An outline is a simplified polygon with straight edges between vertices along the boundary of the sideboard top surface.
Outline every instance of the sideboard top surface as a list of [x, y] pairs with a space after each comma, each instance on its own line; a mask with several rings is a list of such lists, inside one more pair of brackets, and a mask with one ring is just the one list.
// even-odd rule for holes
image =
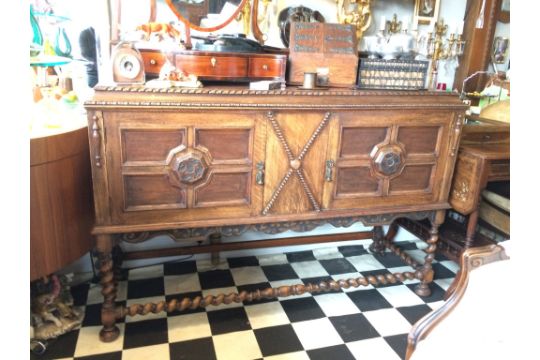
[[271, 108], [275, 107], [288, 108], [318, 108], [322, 109], [335, 107], [346, 108], [419, 108], [423, 107], [432, 108], [450, 108], [463, 110], [467, 107], [460, 100], [456, 93], [425, 91], [371, 90], [361, 90], [341, 88], [330, 88], [322, 90], [300, 90], [296, 87], [290, 87], [284, 90], [251, 90], [238, 86], [210, 86], [196, 89], [180, 88], [157, 89], [133, 86], [106, 86], [98, 85], [95, 89], [94, 97], [85, 103], [86, 108], [117, 107], [197, 107], [220, 108]]

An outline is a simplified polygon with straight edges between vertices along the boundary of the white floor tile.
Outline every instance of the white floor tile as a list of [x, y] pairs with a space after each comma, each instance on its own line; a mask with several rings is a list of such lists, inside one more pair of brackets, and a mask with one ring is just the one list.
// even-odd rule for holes
[[309, 360], [309, 357], [306, 352], [302, 351], [298, 351], [300, 352], [289, 353], [271, 356], [269, 357], [265, 357], [264, 360]]
[[217, 356], [217, 360], [250, 360], [259, 358], [263, 358], [253, 331], [249, 330], [248, 331], [234, 332], [215, 336], [212, 338]]
[[319, 261], [304, 261], [300, 262], [295, 262], [290, 264], [294, 270], [300, 278], [306, 278], [323, 276], [327, 276], [329, 275], [325, 268], [321, 265]]
[[146, 279], [151, 278], [162, 277], [164, 273], [164, 269], [163, 265], [159, 264], [159, 265], [150, 266], [133, 269], [129, 270], [128, 277], [129, 280], [133, 280]]
[[192, 273], [184, 275], [173, 275], [164, 277], [164, 288], [166, 296], [167, 295], [199, 291], [201, 290], [201, 287], [198, 274], [196, 273]]
[[266, 255], [258, 256], [259, 265], [262, 266], [272, 265], [283, 264], [287, 264], [288, 260], [285, 254], [268, 254], [270, 255]]
[[157, 345], [147, 346], [131, 349], [123, 350], [122, 355], [122, 360], [161, 360], [170, 358], [169, 348], [169, 344], [161, 344]]
[[[226, 295], [233, 293], [237, 293], [238, 289], [235, 287], [228, 287], [224, 288], [218, 288], [206, 290], [203, 290], [202, 293], [203, 298], [209, 295], [217, 296], [222, 293]], [[237, 303], [232, 301], [229, 305], [223, 303], [217, 306], [211, 305], [206, 306], [206, 311], [212, 311], [225, 309], [239, 307], [243, 306], [242, 302]]]
[[303, 347], [307, 350], [343, 344], [343, 341], [327, 317], [320, 319], [305, 321], [294, 323], [292, 325]]
[[434, 310], [438, 309], [439, 308], [445, 304], [445, 302], [444, 300], [440, 300], [440, 301], [429, 303], [427, 305]]
[[388, 336], [407, 333], [411, 330], [411, 325], [395, 308], [391, 308], [389, 309], [383, 309], [372, 311], [368, 311], [363, 313], [367, 319], [373, 326], [381, 336]]
[[349, 257], [347, 259], [359, 272], [377, 270], [386, 268], [372, 255], [370, 254], [365, 254], [361, 255]]
[[314, 298], [325, 314], [327, 316], [338, 316], [352, 314], [360, 312], [357, 306], [355, 305], [347, 294], [343, 293], [332, 293], [330, 294], [326, 294], [315, 296]]
[[344, 258], [343, 254], [339, 251], [337, 247], [327, 247], [329, 248], [325, 248], [313, 249], [313, 254], [316, 259], [321, 260], [327, 259]]
[[99, 340], [99, 333], [102, 327], [102, 326], [83, 327], [80, 329], [74, 355], [75, 357], [79, 357], [97, 354], [120, 351], [123, 349], [124, 335], [124, 323], [115, 324], [120, 329], [120, 334], [118, 338], [112, 342], [105, 343]]
[[447, 268], [455, 273], [457, 273], [458, 272], [460, 268], [459, 264], [451, 260], [445, 260], [440, 262], [438, 262]]
[[382, 294], [387, 301], [394, 307], [399, 307], [419, 305], [426, 303], [423, 300], [405, 285], [396, 285], [396, 286], [377, 288], [378, 292]]
[[[164, 311], [155, 314], [151, 312], [145, 315], [126, 316], [125, 321], [127, 323], [149, 320], [154, 319], [166, 318], [168, 314]], [[147, 303], [157, 303], [161, 301], [165, 301], [165, 296], [156, 296], [154, 297], [140, 298], [132, 299], [128, 299], [126, 303], [127, 307], [134, 304], [139, 304], [144, 305]]]
[[268, 280], [261, 268], [257, 267], [250, 266], [248, 267], [244, 267], [234, 268], [230, 269], [233, 278], [236, 285], [257, 284], [256, 283], [268, 282]]
[[452, 283], [454, 279], [455, 278], [446, 278], [444, 279], [438, 279], [434, 280], [434, 282], [446, 291], [450, 286]]
[[214, 264], [211, 259], [202, 259], [196, 260], [196, 265], [198, 273], [199, 272], [215, 270], [220, 269], [220, 270], [227, 269], [229, 268], [229, 264], [225, 258], [221, 258], [218, 263], [219, 264]]
[[423, 264], [425, 259], [426, 253], [425, 251], [418, 249], [414, 250], [405, 250], [407, 254], [408, 254], [416, 261], [422, 264]]
[[171, 316], [167, 317], [169, 342], [177, 342], [208, 337], [212, 335], [210, 326], [206, 312], [188, 314], [177, 316]]
[[355, 358], [360, 359], [394, 360], [400, 360], [400, 358], [385, 340], [379, 337], [377, 338], [368, 339], [347, 343], [346, 345], [349, 349]]
[[288, 324], [289, 320], [279, 301], [275, 301], [277, 302], [266, 303], [247, 306], [245, 308], [250, 324], [253, 329], [257, 329], [265, 327], [275, 326], [279, 325]]

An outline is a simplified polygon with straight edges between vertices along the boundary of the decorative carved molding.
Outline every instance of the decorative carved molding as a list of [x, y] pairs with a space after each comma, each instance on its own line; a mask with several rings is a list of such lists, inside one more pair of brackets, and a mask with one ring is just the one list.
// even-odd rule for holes
[[238, 95], [285, 95], [318, 96], [326, 95], [337, 96], [349, 95], [352, 96], [399, 96], [424, 96], [429, 93], [430, 96], [454, 96], [458, 94], [457, 92], [433, 92], [418, 90], [420, 91], [382, 91], [372, 90], [368, 91], [364, 90], [351, 90], [311, 91], [290, 89], [280, 90], [260, 90], [238, 89], [223, 89], [201, 88], [194, 89], [176, 88], [149, 88], [134, 86], [105, 86], [99, 85], [94, 88], [97, 91], [104, 91], [130, 93], [166, 93], [183, 94]]
[[462, 179], [457, 181], [456, 182], [452, 191], [452, 197], [457, 200], [463, 201], [463, 202], [467, 201], [469, 194], [469, 189], [468, 182]]
[[92, 123], [92, 135], [91, 139], [94, 151], [95, 151], [94, 158], [95, 163], [96, 167], [102, 167], [101, 160], [102, 159], [101, 152], [101, 144], [102, 140], [101, 133], [101, 120], [102, 120], [100, 112], [96, 112], [92, 117], [93, 122]]
[[386, 177], [397, 174], [403, 169], [404, 163], [404, 155], [405, 151], [397, 144], [388, 144], [380, 145], [380, 144], [375, 146], [372, 152], [372, 166], [375, 171], [381, 175]]
[[235, 225], [216, 227], [207, 227], [180, 229], [174, 229], [165, 231], [128, 233], [120, 235], [119, 240], [131, 243], [141, 243], [155, 236], [164, 235], [168, 236], [175, 241], [178, 241], [189, 238], [200, 238], [219, 233], [224, 236], [238, 236], [248, 231], [262, 232], [268, 234], [276, 234], [291, 230], [297, 232], [307, 232], [326, 224], [330, 224], [335, 227], [349, 227], [355, 223], [360, 222], [366, 226], [372, 226], [390, 224], [395, 220], [402, 217], [414, 220], [428, 219], [433, 222], [436, 211], [420, 211], [422, 212], [400, 213], [337, 218], [314, 220], [269, 223], [245, 225]]
[[306, 181], [302, 167], [302, 161], [305, 156], [328, 122], [331, 115], [328, 111], [320, 123], [296, 158], [294, 156], [290, 148], [279, 124], [275, 118], [274, 113], [271, 111], [267, 113], [267, 117], [270, 122], [275, 133], [287, 155], [290, 167], [271, 197], [262, 213], [264, 215], [268, 214], [274, 203], [293, 173], [298, 177], [304, 191], [315, 211], [320, 211], [320, 206], [315, 198], [307, 181]]

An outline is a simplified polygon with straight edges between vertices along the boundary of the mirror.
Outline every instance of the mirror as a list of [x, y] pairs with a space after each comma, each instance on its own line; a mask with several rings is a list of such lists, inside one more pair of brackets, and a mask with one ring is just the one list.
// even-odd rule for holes
[[218, 30], [226, 26], [232, 21], [238, 17], [246, 5], [247, 0], [165, 0], [170, 9], [174, 12], [178, 19], [194, 30], [206, 32], [210, 32]]

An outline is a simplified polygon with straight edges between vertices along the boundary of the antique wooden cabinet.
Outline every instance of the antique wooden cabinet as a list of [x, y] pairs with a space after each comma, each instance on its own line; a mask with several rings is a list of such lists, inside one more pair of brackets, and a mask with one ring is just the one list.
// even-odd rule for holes
[[[96, 216], [97, 245], [100, 256], [104, 300], [101, 339], [110, 342], [118, 336], [117, 319], [125, 316], [160, 311], [180, 310], [219, 303], [320, 291], [336, 288], [419, 279], [416, 293], [425, 296], [430, 294], [429, 285], [433, 277], [432, 262], [437, 240], [437, 230], [448, 207], [448, 195], [461, 132], [464, 106], [455, 95], [443, 93], [339, 90], [315, 91], [286, 90], [252, 91], [241, 88], [159, 89], [97, 86], [93, 100], [87, 102]], [[290, 286], [262, 291], [124, 307], [115, 305], [115, 284], [110, 250], [117, 240], [139, 242], [161, 232], [176, 238], [192, 234], [195, 228], [198, 235], [238, 234], [249, 229], [274, 233], [288, 229], [308, 230], [325, 223], [346, 227], [357, 221], [374, 226], [372, 250], [381, 252], [387, 247], [400, 255], [416, 271], [316, 284]], [[400, 217], [418, 219], [429, 218], [433, 224], [424, 263], [418, 263], [385, 239], [380, 225], [387, 224]]]

